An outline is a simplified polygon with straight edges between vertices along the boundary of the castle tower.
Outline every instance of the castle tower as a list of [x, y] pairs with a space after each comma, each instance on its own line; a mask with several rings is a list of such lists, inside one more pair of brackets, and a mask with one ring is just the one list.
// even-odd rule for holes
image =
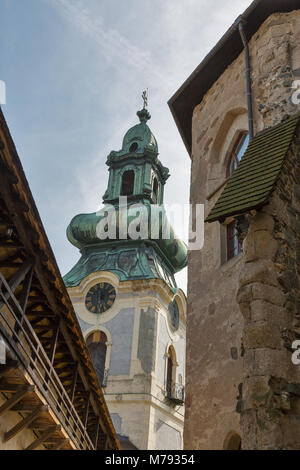
[[265, 450], [300, 449], [300, 371], [298, 363], [300, 330], [300, 246], [299, 242], [300, 198], [300, 112], [299, 103], [300, 51], [300, 0], [258, 0], [252, 2], [170, 100], [171, 110], [191, 157], [190, 204], [205, 204], [204, 246], [201, 251], [191, 251], [189, 258], [186, 393], [184, 442], [187, 449]]
[[[184, 293], [177, 286], [173, 275], [187, 265], [187, 249], [185, 244], [176, 237], [173, 230], [163, 216], [164, 187], [170, 172], [159, 162], [157, 142], [147, 124], [151, 116], [145, 107], [137, 113], [140, 122], [125, 133], [121, 151], [111, 152], [107, 160], [109, 179], [107, 190], [103, 198], [104, 208], [97, 213], [76, 215], [66, 231], [70, 242], [81, 250], [81, 258], [64, 278], [106, 399], [112, 418], [123, 448], [153, 449], [181, 449], [184, 412], [186, 300]], [[124, 216], [126, 229], [134, 226], [141, 235], [130, 238], [124, 231]], [[127, 199], [127, 205], [120, 205], [120, 196]], [[169, 237], [163, 236], [164, 229], [169, 229]]]

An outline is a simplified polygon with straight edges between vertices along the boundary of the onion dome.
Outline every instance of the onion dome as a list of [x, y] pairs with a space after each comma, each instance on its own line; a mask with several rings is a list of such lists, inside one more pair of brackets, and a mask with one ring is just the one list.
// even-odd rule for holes
[[116, 152], [114, 151], [110, 154], [116, 156], [121, 156], [126, 154], [135, 153], [145, 153], [147, 150], [154, 153], [158, 154], [158, 145], [155, 137], [146, 122], [151, 119], [151, 116], [147, 109], [145, 108], [137, 112], [137, 116], [139, 117], [140, 123], [134, 126], [127, 131], [123, 139], [122, 148], [120, 151]]
[[[102, 210], [96, 213], [86, 214], [80, 214], [74, 217], [67, 228], [67, 239], [80, 250], [82, 256], [78, 262], [64, 278], [66, 286], [76, 286], [91, 272], [106, 271], [114, 272], [121, 280], [150, 279], [163, 279], [173, 289], [177, 289], [174, 274], [184, 268], [187, 264], [187, 246], [175, 234], [166, 216], [163, 204], [164, 194], [164, 187], [169, 176], [169, 169], [164, 167], [158, 158], [158, 144], [147, 123], [151, 117], [145, 106], [142, 110], [137, 112], [140, 122], [128, 130], [123, 138], [122, 149], [118, 152], [111, 152], [106, 162], [109, 168], [109, 179], [106, 192], [103, 198], [104, 206]], [[137, 220], [136, 209], [138, 205], [143, 215], [143, 220]], [[113, 221], [108, 222], [108, 215], [109, 209], [113, 208]], [[127, 203], [125, 207], [121, 206], [120, 197], [127, 197]], [[130, 227], [141, 227], [134, 229], [135, 235], [131, 238]], [[126, 234], [124, 238], [124, 227]]]
[[[148, 243], [156, 247], [159, 251], [162, 258], [172, 274], [176, 273], [185, 267], [187, 263], [187, 249], [186, 244], [177, 237], [164, 212], [159, 206], [153, 205], [143, 206], [147, 212], [144, 221], [147, 231], [146, 236], [137, 240], [137, 242]], [[111, 233], [113, 237], [107, 236], [105, 240], [99, 238], [99, 227], [103, 226], [103, 221], [107, 219], [107, 212], [105, 207], [97, 213], [85, 214], [79, 214], [73, 218], [67, 229], [67, 237], [70, 243], [79, 248], [82, 253], [91, 248], [104, 247], [112, 243], [124, 245], [124, 238], [119, 238], [120, 228], [119, 224], [121, 219], [118, 208], [115, 213], [115, 224]], [[135, 208], [132, 213], [130, 207], [126, 209], [127, 229], [136, 218]], [[130, 243], [130, 237], [125, 243]], [[167, 239], [163, 234], [168, 233]], [[159, 216], [163, 212], [163, 217]]]

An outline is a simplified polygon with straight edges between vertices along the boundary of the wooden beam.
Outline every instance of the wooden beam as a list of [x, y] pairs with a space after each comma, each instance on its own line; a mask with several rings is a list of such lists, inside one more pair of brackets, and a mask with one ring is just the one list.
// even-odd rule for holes
[[107, 435], [101, 432], [99, 435], [98, 442], [98, 446], [97, 450], [106, 450], [107, 442]]
[[[57, 325], [58, 322], [52, 321], [48, 319], [47, 320], [48, 324], [46, 325], [40, 325], [38, 324], [46, 318], [42, 316], [41, 317], [33, 318], [29, 320], [33, 328], [43, 328], [54, 329]], [[29, 316], [31, 317], [32, 315], [30, 312]], [[28, 313], [27, 311], [27, 315], [28, 317]]]
[[25, 212], [29, 212], [29, 208], [25, 201], [22, 199], [16, 191], [12, 191], [13, 198], [13, 202], [15, 211], [24, 213]]
[[[32, 316], [34, 316], [36, 319], [39, 315], [40, 316], [43, 318], [50, 317], [50, 318], [54, 318], [55, 316], [54, 312], [50, 309], [49, 308], [45, 308], [45, 304], [48, 302], [46, 301], [42, 302], [35, 302], [34, 304], [30, 305], [30, 309], [27, 311], [27, 315]], [[42, 310], [33, 310], [37, 307], [42, 307]]]
[[26, 403], [22, 402], [22, 403], [19, 402], [11, 408], [11, 411], [24, 412], [31, 412], [35, 410], [37, 408], [38, 404], [36, 401], [36, 403], [30, 402], [31, 403]]
[[20, 298], [20, 302], [19, 302], [22, 309], [25, 312], [29, 296], [32, 283], [32, 280], [34, 271], [33, 266], [27, 274], [23, 283], [22, 290]]
[[24, 429], [28, 427], [28, 425], [34, 421], [38, 416], [41, 412], [46, 411], [48, 410], [48, 406], [40, 405], [38, 406], [37, 406], [33, 412], [19, 422], [12, 428], [4, 434], [4, 442], [5, 442], [11, 439]]
[[53, 332], [53, 337], [51, 342], [50, 351], [50, 360], [52, 365], [54, 364], [55, 354], [57, 346], [58, 338], [60, 330], [60, 320], [57, 325], [56, 331]]
[[90, 400], [91, 392], [89, 392], [88, 391], [85, 405], [84, 416], [84, 421], [83, 419], [84, 428], [87, 429], [88, 416], [89, 414]]
[[43, 336], [48, 334], [53, 329], [51, 328], [50, 328], [46, 325], [41, 325], [39, 326], [35, 326], [34, 329], [36, 333], [39, 338], [40, 341], [42, 338], [46, 339], [50, 341], [52, 340], [52, 336]]
[[60, 426], [54, 425], [48, 425], [48, 428], [34, 441], [27, 447], [26, 446], [25, 450], [33, 450], [35, 449], [44, 442], [56, 431], [61, 427]]
[[6, 364], [0, 365], [0, 377], [4, 377], [5, 376], [13, 370], [17, 369], [18, 367], [18, 361], [16, 360], [11, 360]]
[[6, 248], [23, 249], [24, 249], [24, 246], [20, 243], [12, 242], [6, 239], [2, 238], [0, 238], [0, 247]]
[[51, 436], [44, 441], [44, 445], [51, 446], [48, 450], [60, 450], [64, 445], [68, 445], [70, 441], [70, 439], [57, 436]]
[[97, 450], [98, 441], [99, 435], [100, 422], [98, 418], [98, 420], [96, 430], [96, 432], [94, 444], [95, 450]]
[[8, 283], [10, 287], [10, 289], [14, 292], [16, 289], [24, 279], [27, 274], [32, 268], [34, 264], [34, 262], [33, 258], [29, 258], [23, 263], [21, 267], [14, 275], [10, 280]]
[[37, 295], [31, 294], [29, 298], [30, 303], [31, 302], [40, 303], [44, 303], [46, 302], [46, 298], [42, 295]]
[[[12, 224], [11, 223], [11, 221], [7, 213], [6, 209], [4, 209], [5, 203], [1, 197], [0, 201], [0, 205], [2, 210], [2, 212], [0, 216], [0, 223]], [[4, 212], [5, 210], [5, 214]]]
[[[30, 427], [29, 428], [33, 430], [42, 432], [43, 431], [47, 430], [49, 427], [50, 426], [54, 426], [52, 423], [44, 420], [38, 421], [40, 420], [38, 420], [28, 426]], [[60, 430], [61, 426], [60, 425], [54, 425], [56, 426], [57, 426], [57, 430]]]
[[22, 263], [20, 262], [14, 262], [7, 260], [3, 260], [1, 261], [0, 262], [0, 267], [3, 268], [16, 268], [20, 269], [22, 267]]
[[34, 271], [32, 266], [26, 275], [22, 284], [22, 289], [19, 301], [19, 304], [22, 310], [23, 314], [22, 317], [19, 311], [15, 313], [20, 321], [20, 325], [18, 322], [15, 323], [13, 339], [16, 341], [18, 340], [18, 334], [20, 331], [22, 326], [25, 313], [31, 286], [33, 274]]
[[73, 403], [75, 395], [75, 391], [78, 375], [78, 364], [77, 362], [74, 368], [75, 369], [74, 372], [73, 380], [71, 390], [71, 402]]
[[12, 170], [6, 166], [2, 160], [0, 162], [0, 169], [2, 173], [5, 173], [5, 177], [11, 184], [15, 185], [17, 184], [19, 180], [18, 178]]
[[9, 410], [25, 396], [28, 392], [33, 391], [35, 387], [30, 385], [25, 385], [27, 386], [19, 386], [19, 390], [9, 399], [0, 407], [0, 416], [5, 412]]
[[64, 445], [69, 443], [69, 439], [64, 439], [66, 438], [62, 439], [55, 444], [52, 450], [61, 450], [61, 449]]
[[[11, 291], [14, 292], [17, 288], [23, 281], [27, 274], [32, 268], [34, 263], [33, 258], [30, 258], [21, 264], [18, 270], [11, 278], [8, 282]], [[8, 290], [4, 295], [5, 300], [7, 300], [10, 298], [11, 294]], [[0, 308], [2, 308], [5, 302], [1, 301], [0, 304]], [[0, 261], [0, 265], [3, 265], [2, 261], [1, 263]]]
[[18, 384], [8, 383], [2, 380], [0, 380], [0, 392], [14, 392], [16, 391], [20, 388], [20, 384]]

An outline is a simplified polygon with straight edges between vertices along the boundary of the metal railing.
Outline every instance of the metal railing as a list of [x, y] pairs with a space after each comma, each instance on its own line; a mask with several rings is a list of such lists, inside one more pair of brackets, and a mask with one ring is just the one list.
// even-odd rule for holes
[[183, 404], [184, 402], [184, 386], [180, 384], [169, 382], [168, 384], [167, 382], [166, 393], [166, 397], [177, 404]]
[[109, 369], [107, 368], [104, 369], [103, 377], [101, 381], [101, 385], [102, 387], [106, 387], [107, 385], [108, 378], [109, 374]]
[[[54, 413], [77, 448], [82, 449], [95, 450], [95, 445], [87, 431], [86, 427], [79, 416], [65, 388], [61, 382], [41, 343], [4, 277], [0, 271], [0, 332], [7, 344], [12, 350], [18, 358]], [[6, 315], [3, 311], [5, 305], [8, 312]]]

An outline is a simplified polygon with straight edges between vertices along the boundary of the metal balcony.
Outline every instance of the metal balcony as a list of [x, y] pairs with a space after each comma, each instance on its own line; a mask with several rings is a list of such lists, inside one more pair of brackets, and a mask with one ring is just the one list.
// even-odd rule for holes
[[172, 383], [171, 382], [167, 384], [166, 393], [166, 398], [176, 404], [181, 405], [184, 403], [184, 386], [180, 384]]

